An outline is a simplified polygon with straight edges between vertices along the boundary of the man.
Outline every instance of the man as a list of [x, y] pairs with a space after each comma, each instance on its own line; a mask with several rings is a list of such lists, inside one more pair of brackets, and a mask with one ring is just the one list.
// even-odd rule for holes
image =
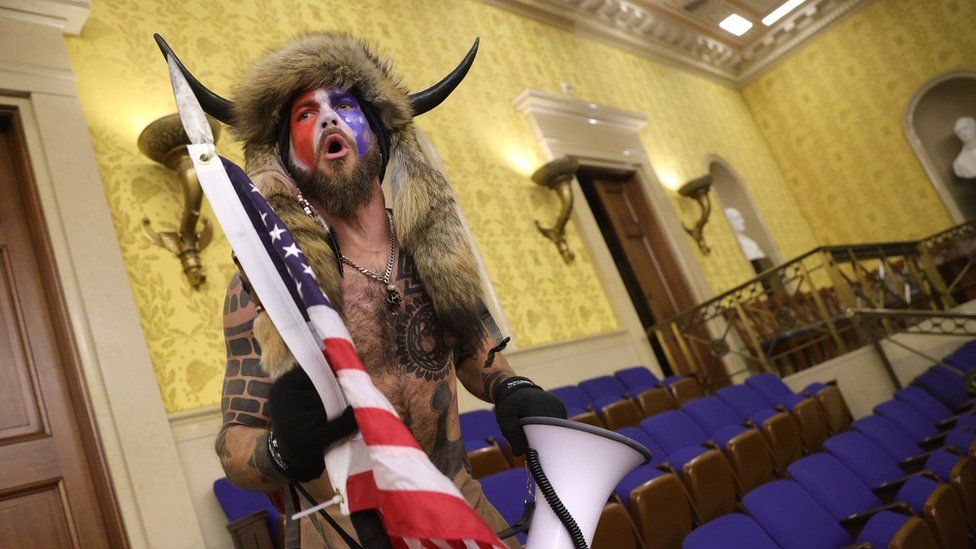
[[[317, 33], [303, 36], [257, 63], [237, 89], [237, 101], [223, 114], [245, 146], [249, 174], [297, 240], [324, 290], [342, 315], [373, 384], [387, 397], [434, 465], [456, 485], [468, 502], [497, 532], [508, 526], [482, 495], [479, 484], [470, 477], [458, 419], [457, 381], [478, 398], [495, 404], [500, 427], [519, 456], [527, 445], [517, 419], [530, 416], [566, 416], [561, 401], [514, 373], [500, 352], [506, 345], [481, 301], [481, 285], [448, 182], [424, 160], [413, 132], [412, 117], [437, 105], [464, 76], [464, 64], [451, 75], [454, 81], [432, 101], [428, 92], [408, 96], [387, 64], [357, 40], [343, 34]], [[238, 274], [228, 288], [224, 312], [227, 363], [222, 402], [224, 424], [215, 446], [227, 476], [241, 488], [269, 492], [294, 482], [302, 484], [317, 501], [327, 501], [335, 494], [324, 472], [323, 453], [326, 447], [355, 431], [351, 413], [329, 419], [305, 373], [298, 367]], [[302, 546], [344, 546], [335, 530], [316, 517], [302, 522]], [[388, 212], [380, 185], [385, 170], [395, 191], [393, 209]], [[331, 508], [329, 514], [350, 534], [350, 521]]]

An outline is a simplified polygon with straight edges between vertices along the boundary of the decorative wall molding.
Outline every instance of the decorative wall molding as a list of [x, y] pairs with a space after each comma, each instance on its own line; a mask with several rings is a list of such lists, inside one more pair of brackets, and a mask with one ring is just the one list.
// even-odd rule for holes
[[661, 16], [659, 12], [630, 0], [481, 0], [487, 3], [611, 45], [654, 60], [677, 66], [737, 87], [742, 87], [756, 78], [795, 48], [843, 17], [872, 0], [809, 0], [768, 29], [759, 39], [741, 47], [721, 41], [675, 19]]
[[42, 25], [56, 27], [66, 34], [79, 35], [91, 11], [91, 0], [0, 0], [0, 17]]

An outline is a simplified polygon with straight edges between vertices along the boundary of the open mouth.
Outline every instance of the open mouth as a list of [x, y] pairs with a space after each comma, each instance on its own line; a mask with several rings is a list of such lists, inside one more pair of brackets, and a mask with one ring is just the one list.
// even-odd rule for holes
[[327, 160], [333, 160], [345, 157], [349, 152], [349, 148], [344, 138], [338, 134], [334, 133], [325, 137], [322, 147], [322, 157]]

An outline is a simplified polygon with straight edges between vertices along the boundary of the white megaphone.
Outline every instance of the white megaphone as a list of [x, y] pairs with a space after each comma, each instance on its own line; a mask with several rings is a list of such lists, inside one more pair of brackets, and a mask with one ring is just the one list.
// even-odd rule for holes
[[[589, 548], [605, 505], [614, 488], [629, 471], [651, 458], [651, 452], [638, 442], [614, 432], [582, 423], [550, 417], [528, 417], [520, 420], [528, 440], [529, 454], [527, 462], [531, 475], [536, 478], [536, 507], [531, 522], [526, 543], [526, 549], [571, 549], [581, 546], [580, 541]], [[543, 475], [541, 480], [533, 468], [533, 452]], [[556, 495], [555, 510], [550, 502], [552, 493]]]

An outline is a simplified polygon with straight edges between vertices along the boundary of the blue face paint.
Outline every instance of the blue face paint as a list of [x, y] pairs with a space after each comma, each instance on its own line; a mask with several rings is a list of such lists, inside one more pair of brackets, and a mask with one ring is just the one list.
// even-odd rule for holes
[[363, 157], [374, 140], [374, 136], [363, 111], [355, 97], [350, 92], [330, 87], [327, 92], [331, 108], [350, 129], [353, 133], [356, 143], [359, 156]]

